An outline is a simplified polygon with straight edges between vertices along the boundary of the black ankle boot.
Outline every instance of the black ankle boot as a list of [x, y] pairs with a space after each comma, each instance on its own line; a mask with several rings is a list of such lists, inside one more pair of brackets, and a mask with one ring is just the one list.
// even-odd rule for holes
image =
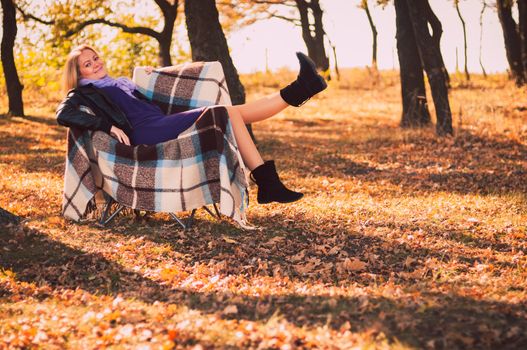
[[288, 203], [296, 201], [303, 197], [302, 193], [292, 191], [286, 188], [284, 184], [280, 180], [275, 167], [274, 161], [268, 161], [254, 169], [251, 173], [252, 180], [258, 185], [258, 190], [257, 199], [258, 203], [262, 204], [274, 202], [284, 203]]
[[292, 83], [286, 87], [280, 90], [280, 94], [284, 101], [290, 105], [298, 107], [304, 103], [316, 94], [324, 90], [327, 86], [327, 84], [323, 77], [318, 74], [314, 62], [307, 56], [300, 52], [295, 53], [300, 63], [300, 70], [297, 79]]

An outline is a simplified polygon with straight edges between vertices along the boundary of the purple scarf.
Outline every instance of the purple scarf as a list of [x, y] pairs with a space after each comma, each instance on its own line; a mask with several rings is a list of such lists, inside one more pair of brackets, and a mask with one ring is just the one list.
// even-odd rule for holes
[[79, 81], [79, 85], [82, 86], [87, 85], [91, 83], [98, 88], [111, 87], [117, 87], [124, 91], [125, 93], [134, 98], [133, 92], [136, 88], [136, 84], [129, 79], [125, 77], [120, 77], [116, 79], [110, 77], [110, 76], [106, 75], [106, 76], [100, 79], [87, 79], [81, 78]]

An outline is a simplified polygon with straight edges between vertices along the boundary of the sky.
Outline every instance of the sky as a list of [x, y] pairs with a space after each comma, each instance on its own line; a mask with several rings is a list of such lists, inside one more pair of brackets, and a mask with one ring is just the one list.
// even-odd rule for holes
[[[291, 68], [297, 68], [295, 51], [307, 51], [301, 37], [301, 30], [285, 20], [272, 19], [257, 23], [231, 34], [228, 40], [232, 57], [238, 71], [245, 73], [265, 69], [267, 52], [269, 68], [273, 70], [285, 66]], [[364, 67], [371, 64], [371, 51], [372, 35], [365, 12], [357, 7], [359, 0], [321, 0], [324, 11], [324, 23], [326, 31], [336, 47], [339, 67]], [[443, 34], [441, 43], [442, 53], [448, 70], [454, 72], [456, 65], [456, 47], [458, 52], [460, 70], [463, 70], [463, 33], [461, 24], [452, 0], [430, 0], [430, 4], [443, 26]], [[487, 8], [483, 20], [483, 48], [482, 61], [487, 72], [505, 72], [508, 66], [503, 41], [503, 35], [495, 9]], [[398, 68], [395, 34], [395, 11], [392, 4], [384, 9], [370, 5], [370, 10], [378, 31], [378, 65], [380, 69]], [[482, 0], [460, 0], [460, 10], [467, 24], [468, 58], [468, 72], [481, 72], [479, 61], [480, 29], [479, 20], [482, 4]], [[331, 49], [326, 46], [331, 62], [333, 62]]]

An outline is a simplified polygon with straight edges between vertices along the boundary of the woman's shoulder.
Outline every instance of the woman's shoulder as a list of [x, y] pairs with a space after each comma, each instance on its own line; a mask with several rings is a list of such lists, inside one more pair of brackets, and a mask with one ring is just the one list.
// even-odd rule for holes
[[67, 95], [74, 94], [80, 94], [97, 91], [97, 88], [92, 84], [88, 84], [86, 85], [78, 86], [73, 88], [68, 91]]
[[96, 87], [90, 84], [86, 85], [78, 86], [69, 90], [66, 94], [65, 99], [64, 97], [64, 102], [86, 103], [86, 101], [99, 100], [101, 96], [105, 94], [102, 91]]
[[104, 95], [103, 89], [97, 87], [92, 84], [88, 84], [86, 85], [78, 86], [68, 91], [67, 94], [68, 97], [73, 96], [77, 96], [98, 95]]

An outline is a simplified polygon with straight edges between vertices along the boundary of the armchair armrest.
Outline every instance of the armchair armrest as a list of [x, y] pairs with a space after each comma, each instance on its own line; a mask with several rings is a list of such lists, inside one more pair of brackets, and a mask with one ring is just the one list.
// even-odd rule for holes
[[213, 62], [195, 62], [155, 69], [151, 74], [147, 74], [145, 67], [138, 67], [134, 69], [133, 80], [137, 85], [139, 91], [155, 103], [159, 105], [166, 114], [174, 113], [200, 107], [214, 105], [232, 105], [223, 70], [220, 62], [215, 61]]

